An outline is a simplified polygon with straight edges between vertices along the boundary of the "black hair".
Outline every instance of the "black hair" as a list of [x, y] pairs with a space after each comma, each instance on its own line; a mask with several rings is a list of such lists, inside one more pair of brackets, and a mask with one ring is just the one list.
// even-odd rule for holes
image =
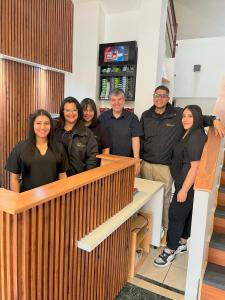
[[201, 129], [204, 130], [203, 121], [203, 116], [201, 108], [197, 105], [187, 105], [187, 106], [183, 108], [182, 113], [187, 109], [189, 109], [191, 111], [193, 118], [193, 124], [185, 138], [186, 141], [191, 134], [191, 133], [197, 129]]
[[66, 103], [74, 103], [74, 104], [78, 110], [78, 117], [77, 121], [82, 120], [83, 118], [83, 112], [81, 106], [79, 102], [76, 98], [70, 96], [70, 97], [65, 98], [62, 102], [60, 108], [60, 112], [59, 110], [60, 117], [63, 122], [65, 122], [64, 111], [64, 107]]
[[169, 96], [169, 88], [164, 85], [160, 85], [156, 87], [154, 91], [154, 93], [158, 92], [156, 91], [160, 89], [161, 90], [167, 91], [166, 92]]
[[96, 125], [98, 123], [98, 119], [97, 108], [94, 100], [90, 98], [84, 98], [81, 102], [80, 104], [82, 108], [82, 111], [86, 110], [88, 107], [89, 105], [94, 112], [94, 117], [93, 117], [91, 125]]
[[31, 115], [29, 125], [29, 135], [28, 137], [29, 143], [35, 147], [36, 145], [36, 135], [34, 131], [34, 123], [35, 119], [39, 116], [45, 116], [49, 119], [50, 123], [50, 129], [49, 133], [47, 137], [48, 141], [48, 145], [53, 151], [54, 149], [54, 128], [53, 121], [50, 114], [45, 110], [43, 109], [39, 109], [32, 113]]
[[111, 96], [122, 96], [124, 99], [125, 101], [125, 94], [123, 90], [119, 88], [114, 88], [116, 89], [111, 90], [109, 96], [109, 98], [110, 100]]

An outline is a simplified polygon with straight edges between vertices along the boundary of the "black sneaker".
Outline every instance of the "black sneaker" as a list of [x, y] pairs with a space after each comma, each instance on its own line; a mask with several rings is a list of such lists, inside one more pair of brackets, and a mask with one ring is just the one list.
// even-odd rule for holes
[[171, 263], [175, 258], [176, 255], [174, 251], [173, 254], [170, 249], [166, 248], [165, 248], [162, 253], [162, 254], [159, 255], [154, 261], [154, 265], [158, 267], [166, 267], [171, 264]]

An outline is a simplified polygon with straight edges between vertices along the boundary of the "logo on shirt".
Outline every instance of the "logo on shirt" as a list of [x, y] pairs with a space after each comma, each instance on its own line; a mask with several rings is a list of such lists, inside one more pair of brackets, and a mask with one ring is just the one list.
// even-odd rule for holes
[[176, 124], [166, 123], [166, 126], [169, 127], [174, 127], [175, 125]]
[[77, 142], [76, 145], [78, 147], [85, 147], [85, 145], [80, 142]]

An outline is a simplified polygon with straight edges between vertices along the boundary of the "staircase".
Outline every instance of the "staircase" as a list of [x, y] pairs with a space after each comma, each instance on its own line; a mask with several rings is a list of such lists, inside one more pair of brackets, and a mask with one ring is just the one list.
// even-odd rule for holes
[[211, 239], [209, 246], [208, 263], [205, 273], [202, 286], [201, 295], [201, 300], [225, 300], [225, 160], [224, 165], [222, 172], [221, 179], [221, 185], [219, 189], [218, 198], [218, 203], [217, 208], [215, 212], [213, 233]]

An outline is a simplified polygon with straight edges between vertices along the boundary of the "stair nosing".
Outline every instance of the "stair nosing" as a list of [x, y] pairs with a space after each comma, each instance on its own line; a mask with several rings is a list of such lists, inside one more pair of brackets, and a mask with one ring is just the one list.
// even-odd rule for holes
[[[219, 289], [225, 291], [225, 267], [211, 263], [208, 263], [205, 273], [204, 280], [203, 278], [203, 283]], [[216, 273], [218, 274], [217, 278], [215, 277], [211, 278], [211, 276], [215, 274]], [[216, 280], [219, 278], [220, 281]], [[222, 277], [221, 275], [222, 273]]]
[[[225, 255], [225, 234], [216, 232], [213, 232], [209, 246], [211, 247], [209, 248], [213, 248], [219, 250], [224, 251], [224, 255]], [[224, 239], [224, 242], [223, 240], [221, 241], [216, 241], [216, 239], [222, 239], [220, 238]]]

